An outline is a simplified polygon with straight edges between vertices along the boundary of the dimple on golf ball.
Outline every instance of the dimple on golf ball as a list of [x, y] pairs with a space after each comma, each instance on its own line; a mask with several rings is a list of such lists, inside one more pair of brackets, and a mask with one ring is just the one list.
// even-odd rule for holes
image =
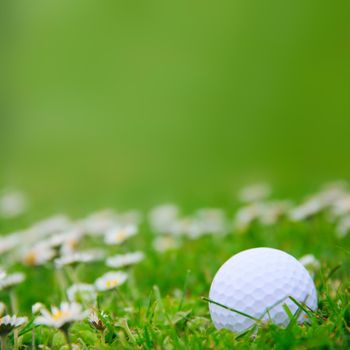
[[278, 325], [285, 326], [290, 322], [290, 317], [286, 311], [287, 307], [297, 318], [299, 324], [307, 320], [307, 316], [290, 297], [314, 310], [317, 308], [317, 295], [314, 283], [308, 272], [301, 263], [292, 256], [280, 250], [269, 248], [254, 248], [236, 254], [223, 264], [216, 274], [211, 286], [209, 296], [210, 300], [250, 316], [254, 319], [248, 317], [213, 303], [209, 303], [210, 314], [216, 328], [220, 329], [224, 328], [236, 333], [240, 333], [251, 327], [256, 323], [255, 319], [263, 321], [270, 321]]

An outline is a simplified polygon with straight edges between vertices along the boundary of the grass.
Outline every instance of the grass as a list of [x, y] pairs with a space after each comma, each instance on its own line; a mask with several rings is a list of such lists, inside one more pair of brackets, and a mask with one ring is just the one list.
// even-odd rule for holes
[[[350, 179], [350, 162], [348, 162], [349, 104], [348, 92], [350, 47], [348, 43], [348, 7], [329, 6], [327, 1], [285, 3], [231, 2], [201, 6], [195, 3], [154, 1], [131, 5], [108, 0], [103, 6], [94, 1], [29, 1], [4, 1], [1, 24], [4, 33], [2, 62], [4, 82], [0, 87], [5, 102], [0, 124], [0, 188], [10, 185], [26, 189], [32, 201], [30, 212], [14, 220], [0, 220], [0, 234], [22, 230], [50, 214], [65, 212], [74, 219], [105, 206], [126, 209], [135, 207], [144, 210], [159, 202], [173, 200], [188, 212], [200, 206], [222, 207], [230, 218], [237, 207], [232, 195], [240, 185], [260, 177], [272, 180], [281, 198], [291, 195], [297, 200], [331, 177]], [[230, 233], [225, 236], [206, 236], [196, 240], [184, 239], [179, 249], [159, 254], [151, 247], [154, 235], [144, 221], [139, 234], [118, 247], [107, 247], [109, 254], [140, 250], [146, 254], [146, 260], [128, 270], [130, 277], [116, 292], [101, 294], [98, 298], [106, 327], [103, 332], [94, 329], [86, 321], [73, 324], [70, 334], [73, 345], [82, 349], [218, 349], [235, 348], [264, 349], [349, 348], [350, 311], [349, 300], [350, 237], [336, 238], [334, 226], [322, 214], [308, 221], [293, 223], [286, 220], [272, 226], [252, 225], [245, 234]], [[310, 316], [311, 324], [300, 326], [293, 322], [284, 330], [269, 323], [240, 335], [215, 329], [210, 319], [207, 297], [212, 279], [219, 267], [234, 254], [242, 250], [260, 246], [277, 247], [297, 257], [312, 253], [320, 260], [322, 267], [314, 276], [319, 298], [319, 310]], [[32, 347], [33, 326], [31, 308], [35, 302], [58, 305], [66, 296], [62, 285], [70, 285], [75, 280], [91, 283], [109, 269], [102, 262], [78, 265], [73, 273], [67, 268], [59, 276], [51, 265], [29, 268], [18, 264], [10, 265], [12, 254], [0, 256], [0, 264], [12, 271], [23, 271], [28, 278], [15, 289], [20, 315], [28, 315], [29, 323], [20, 331], [20, 345], [24, 350]], [[41, 344], [43, 349], [67, 349], [63, 332], [38, 326], [34, 331], [36, 347]], [[81, 248], [101, 246], [101, 241], [88, 239]], [[0, 291], [0, 301], [11, 304], [10, 294]], [[14, 342], [10, 335], [6, 346], [11, 349]]]
[[[75, 323], [70, 330], [71, 341], [79, 349], [112, 349], [116, 348], [131, 349], [220, 349], [233, 348], [265, 349], [348, 348], [350, 344], [350, 284], [348, 271], [350, 266], [349, 251], [349, 236], [340, 241], [334, 234], [334, 227], [321, 215], [307, 222], [295, 223], [284, 221], [271, 227], [254, 225], [244, 234], [231, 233], [225, 236], [205, 236], [195, 240], [183, 238], [181, 249], [157, 254], [152, 247], [153, 234], [146, 224], [142, 224], [140, 233], [121, 246], [108, 247], [110, 254], [138, 250], [145, 251], [146, 259], [137, 265], [128, 269], [130, 279], [116, 291], [112, 291], [99, 295], [100, 311], [103, 311], [102, 319], [106, 326], [103, 332], [91, 327], [87, 321]], [[292, 322], [287, 328], [283, 329], [271, 324], [262, 325], [258, 330], [254, 330], [238, 335], [225, 330], [217, 331], [210, 320], [207, 297], [211, 281], [217, 270], [230, 256], [239, 251], [256, 246], [268, 246], [282, 249], [298, 257], [308, 253], [314, 254], [322, 263], [321, 270], [316, 273], [315, 279], [319, 300], [319, 309], [310, 316], [311, 323], [303, 325]], [[24, 271], [27, 276], [27, 281], [16, 288], [20, 315], [28, 315], [31, 321], [31, 306], [36, 302], [41, 302], [47, 305], [60, 303], [64, 294], [58, 283], [57, 276], [51, 266], [26, 268], [18, 264], [11, 267], [13, 271]], [[42, 345], [44, 349], [67, 349], [64, 336], [60, 331], [44, 327], [36, 327], [35, 332], [35, 342]], [[75, 276], [82, 282], [91, 283], [108, 269], [103, 262], [89, 264], [82, 264], [76, 267]], [[23, 349], [31, 349], [33, 324], [29, 323], [21, 332], [20, 343]], [[89, 239], [83, 243], [85, 248], [98, 246], [102, 244], [94, 239]], [[66, 285], [73, 283], [69, 269], [64, 269], [64, 280]], [[10, 296], [4, 292], [0, 292], [0, 300], [10, 304]], [[1, 263], [6, 265], [9, 257], [1, 256]], [[9, 338], [8, 345], [14, 340]]]

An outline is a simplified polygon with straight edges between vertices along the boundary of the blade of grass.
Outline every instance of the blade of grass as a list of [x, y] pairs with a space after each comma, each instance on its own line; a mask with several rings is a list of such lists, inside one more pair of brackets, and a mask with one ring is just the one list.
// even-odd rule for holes
[[290, 320], [291, 321], [292, 321], [294, 316], [287, 304], [284, 303], [282, 306], [287, 315]]
[[302, 303], [296, 300], [294, 297], [290, 296], [289, 295], [289, 299], [298, 306], [298, 308], [305, 312], [308, 316], [310, 318], [314, 317], [313, 316], [313, 312], [305, 303], [307, 299], [306, 297], [305, 302]]
[[212, 300], [205, 297], [202, 297], [202, 301], [203, 300], [210, 303], [214, 304], [221, 307], [233, 312], [239, 314], [255, 321], [258, 322], [261, 320], [250, 315], [236, 309], [231, 308], [226, 306], [222, 304]]
[[336, 266], [329, 272], [329, 273], [326, 278], [327, 282], [329, 280], [336, 271], [342, 267], [342, 265], [340, 264]]
[[188, 270], [187, 271], [184, 283], [182, 296], [179, 304], [178, 310], [179, 312], [182, 308], [183, 304], [186, 294], [188, 282], [189, 276], [191, 272], [192, 271]]

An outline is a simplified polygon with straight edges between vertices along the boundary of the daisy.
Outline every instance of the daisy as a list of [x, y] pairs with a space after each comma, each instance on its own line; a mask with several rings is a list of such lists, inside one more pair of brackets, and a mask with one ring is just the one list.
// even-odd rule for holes
[[83, 232], [79, 229], [76, 228], [72, 229], [66, 230], [56, 234], [50, 236], [44, 243], [49, 246], [53, 248], [57, 248], [61, 247], [66, 244], [67, 245], [73, 250], [77, 247], [80, 240], [83, 234]]
[[74, 303], [62, 302], [60, 307], [51, 306], [51, 313], [46, 308], [41, 309], [41, 316], [36, 317], [34, 320], [34, 325], [43, 325], [51, 327], [58, 329], [62, 331], [65, 337], [69, 349], [73, 349], [72, 348], [69, 336], [69, 329], [72, 323], [76, 321], [81, 321], [87, 317], [87, 312], [83, 310], [80, 304], [73, 302]]
[[86, 231], [90, 234], [95, 235], [102, 235], [108, 230], [116, 226], [117, 226], [118, 222], [116, 214], [113, 209], [107, 209], [95, 212], [91, 214], [87, 217], [79, 221], [79, 225]]
[[311, 198], [300, 205], [290, 210], [289, 216], [292, 221], [302, 221], [312, 217], [319, 213], [325, 208], [324, 203], [319, 197], [313, 197]]
[[23, 214], [26, 210], [28, 205], [27, 200], [25, 196], [22, 192], [18, 191], [8, 191], [3, 194], [0, 198], [0, 216], [4, 218], [14, 218], [18, 216]]
[[290, 218], [294, 221], [301, 221], [309, 218], [327, 209], [331, 209], [331, 214], [335, 217], [342, 215], [348, 211], [350, 211], [350, 196], [347, 194], [344, 183], [339, 182], [337, 183], [331, 184], [324, 186], [322, 190], [310, 197], [300, 205], [292, 210], [290, 213]]
[[169, 233], [175, 234], [183, 234], [188, 237], [192, 239], [196, 239], [199, 238], [208, 232], [204, 228], [201, 224], [201, 222], [197, 219], [192, 217], [188, 217], [180, 220], [175, 224], [173, 226]]
[[41, 315], [35, 318], [34, 323], [37, 325], [44, 325], [55, 328], [63, 330], [68, 328], [73, 322], [77, 321], [81, 321], [87, 317], [87, 313], [82, 309], [81, 305], [75, 302], [70, 303], [66, 302], [62, 302], [60, 307], [51, 306], [51, 312], [44, 308], [40, 310]]
[[234, 227], [239, 231], [244, 231], [258, 218], [260, 213], [259, 206], [255, 203], [251, 204], [251, 205], [240, 208], [237, 212], [234, 219]]
[[128, 274], [124, 272], [118, 271], [114, 272], [112, 271], [106, 273], [95, 281], [95, 285], [98, 291], [105, 291], [113, 289], [120, 286], [121, 285], [127, 280], [128, 276]]
[[60, 248], [60, 254], [63, 255], [67, 255], [76, 252], [80, 242], [80, 237], [72, 237], [64, 241]]
[[126, 225], [128, 226], [120, 227], [116, 227], [111, 229], [106, 232], [104, 240], [106, 244], [113, 245], [120, 244], [122, 243], [129, 238], [137, 234], [137, 227], [134, 225]]
[[180, 210], [176, 205], [172, 204], [163, 204], [152, 209], [148, 215], [150, 224], [152, 228], [155, 232], [162, 233], [169, 233], [169, 229], [179, 218], [179, 214]]
[[12, 330], [21, 326], [27, 322], [27, 317], [18, 317], [15, 315], [11, 316], [9, 315], [5, 315], [7, 316], [0, 317], [0, 336], [3, 337], [8, 335]]
[[287, 214], [291, 207], [291, 203], [288, 201], [272, 201], [270, 202], [264, 202], [260, 203], [259, 208], [259, 212], [258, 219], [261, 224], [266, 225], [270, 225], [274, 224], [282, 217]]
[[107, 258], [106, 263], [107, 266], [114, 268], [119, 268], [125, 266], [132, 265], [138, 263], [144, 259], [144, 253], [140, 251], [136, 251], [138, 252], [134, 252], [121, 255], [117, 255]]
[[337, 199], [333, 204], [331, 208], [331, 214], [335, 217], [340, 217], [350, 213], [350, 195], [346, 195], [341, 198]]
[[32, 314], [35, 315], [39, 314], [41, 311], [41, 310], [45, 308], [45, 307], [42, 303], [38, 302], [32, 305]]
[[91, 284], [81, 283], [77, 283], [79, 284], [74, 284], [70, 287], [66, 291], [68, 299], [71, 302], [80, 302], [83, 304], [88, 303], [86, 304], [91, 304], [95, 302], [97, 296], [95, 286]]
[[307, 254], [299, 259], [299, 261], [309, 272], [312, 277], [314, 277], [315, 272], [320, 269], [321, 264], [320, 263], [315, 257], [315, 256], [311, 254]]
[[29, 236], [32, 241], [36, 241], [43, 238], [69, 229], [72, 225], [72, 223], [68, 216], [62, 214], [58, 214], [40, 221], [34, 224], [29, 230]]
[[0, 237], [0, 254], [6, 253], [12, 250], [18, 246], [22, 243], [22, 233], [20, 232], [17, 232], [10, 234]]
[[222, 209], [210, 208], [204, 208], [206, 209], [201, 209], [196, 212], [196, 217], [198, 220], [203, 231], [210, 233], [225, 233], [227, 230], [227, 221], [225, 213]]
[[[32, 313], [34, 316], [38, 316], [41, 312], [41, 310], [45, 309], [45, 306], [41, 303], [38, 302], [32, 305]], [[32, 348], [34, 349], [36, 348], [35, 343], [35, 327], [33, 327], [32, 330]]]
[[345, 182], [334, 182], [336, 183], [332, 183], [324, 185], [322, 190], [317, 194], [315, 196], [321, 199], [324, 204], [328, 206], [332, 206], [334, 204], [338, 201], [348, 196], [346, 188], [347, 186]]
[[137, 210], [133, 210], [122, 213], [118, 213], [117, 216], [117, 220], [120, 225], [133, 225], [137, 226], [141, 221], [142, 217], [142, 213]]
[[0, 290], [4, 290], [9, 289], [18, 284], [22, 283], [25, 279], [25, 275], [22, 273], [12, 273], [14, 274], [9, 274], [0, 279]]
[[259, 201], [265, 199], [270, 196], [271, 192], [271, 188], [269, 184], [265, 183], [257, 183], [245, 187], [240, 190], [239, 195], [238, 194], [239, 198], [242, 202], [250, 203]]
[[162, 253], [170, 250], [174, 250], [179, 248], [179, 242], [174, 237], [170, 236], [158, 236], [160, 237], [156, 237], [153, 242], [153, 248], [158, 252]]
[[44, 244], [37, 244], [37, 245], [23, 253], [22, 260], [22, 261], [25, 265], [32, 266], [36, 266], [43, 265], [48, 262], [52, 260], [55, 256], [56, 252], [48, 246]]
[[58, 268], [62, 268], [63, 266], [70, 265], [75, 265], [81, 263], [87, 263], [96, 261], [101, 259], [104, 255], [102, 251], [98, 250], [89, 250], [91, 251], [77, 252], [70, 254], [61, 256], [61, 257], [54, 260], [55, 266]]
[[350, 215], [348, 215], [341, 218], [336, 227], [336, 234], [339, 238], [343, 238], [344, 237], [349, 233], [350, 229]]

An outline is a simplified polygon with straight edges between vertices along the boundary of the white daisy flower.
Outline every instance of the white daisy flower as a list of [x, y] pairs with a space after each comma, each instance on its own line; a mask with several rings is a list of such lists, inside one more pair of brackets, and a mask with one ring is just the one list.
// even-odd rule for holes
[[10, 333], [13, 329], [17, 328], [23, 325], [28, 321], [27, 317], [18, 317], [15, 315], [11, 316], [9, 315], [5, 315], [7, 316], [0, 317], [0, 336], [5, 336]]
[[69, 229], [53, 235], [52, 235], [46, 240], [43, 243], [53, 248], [58, 248], [63, 246], [66, 244], [72, 249], [69, 251], [75, 250], [79, 243], [83, 235], [83, 233], [80, 229], [76, 228], [71, 228]]
[[272, 191], [270, 185], [266, 183], [257, 183], [245, 187], [240, 190], [238, 195], [240, 200], [243, 202], [250, 203], [260, 201], [265, 199], [270, 196], [270, 195]]
[[37, 244], [37, 245], [26, 251], [22, 254], [22, 261], [25, 265], [32, 266], [36, 266], [43, 265], [48, 262], [52, 260], [55, 256], [56, 252], [48, 246], [44, 244]]
[[114, 268], [119, 268], [125, 266], [133, 265], [138, 263], [144, 259], [144, 253], [140, 251], [129, 253], [128, 253], [120, 255], [115, 255], [107, 258], [106, 263], [107, 266]]
[[271, 225], [276, 223], [279, 219], [287, 214], [291, 207], [291, 203], [288, 201], [272, 201], [270, 202], [264, 202], [260, 203], [259, 208], [259, 212], [258, 219], [261, 224], [266, 225]]
[[4, 277], [0, 279], [0, 290], [5, 290], [11, 288], [16, 285], [22, 283], [25, 279], [25, 275], [22, 273], [11, 273], [13, 274], [8, 274], [4, 276]]
[[239, 231], [245, 231], [259, 216], [260, 211], [259, 206], [255, 203], [251, 204], [251, 205], [240, 208], [236, 213], [234, 220], [234, 228], [238, 230]]
[[166, 230], [162, 231], [163, 232], [158, 231], [157, 233], [165, 234], [166, 235], [170, 234], [174, 236], [186, 235], [190, 236], [191, 234], [196, 235], [194, 234], [200, 231], [198, 221], [190, 217], [183, 217], [185, 218], [180, 218], [168, 225]]
[[107, 209], [98, 211], [91, 214], [85, 218], [79, 221], [79, 225], [87, 232], [92, 235], [102, 235], [108, 230], [115, 227], [119, 224], [116, 213], [113, 209]]
[[219, 234], [227, 232], [227, 223], [226, 218], [224, 212], [220, 209], [199, 209], [193, 216], [185, 217], [177, 220], [173, 222], [169, 225], [167, 229], [167, 233], [174, 235], [184, 235], [192, 239], [197, 239], [204, 235], [209, 234]]
[[100, 250], [91, 250], [87, 251], [77, 252], [71, 254], [62, 256], [54, 260], [54, 261], [56, 268], [61, 268], [64, 266], [69, 265], [73, 265], [81, 263], [88, 263], [97, 261], [102, 259], [104, 255], [104, 253]]
[[191, 217], [187, 217], [177, 221], [173, 226], [171, 231], [169, 232], [175, 235], [182, 234], [192, 239], [196, 239], [199, 238], [205, 234], [209, 232], [207, 231], [206, 231], [202, 225], [201, 221], [195, 218]]
[[74, 284], [70, 287], [66, 291], [68, 299], [71, 302], [78, 302], [84, 304], [91, 304], [95, 302], [96, 300], [97, 295], [96, 290], [94, 285], [90, 284], [82, 283], [77, 283], [79, 284]]
[[152, 209], [148, 215], [149, 221], [153, 231], [160, 233], [169, 233], [169, 230], [179, 218], [179, 214], [180, 210], [176, 205], [172, 204], [163, 204]]
[[66, 241], [61, 245], [60, 250], [60, 255], [66, 255], [71, 254], [75, 252], [77, 252], [79, 244], [79, 240], [73, 238]]
[[312, 217], [317, 214], [324, 210], [325, 206], [324, 202], [318, 197], [312, 197], [300, 205], [290, 210], [289, 215], [290, 219], [293, 221], [302, 221]]
[[30, 241], [36, 241], [45, 237], [61, 232], [68, 230], [72, 227], [72, 222], [69, 217], [63, 214], [58, 214], [40, 221], [36, 223], [30, 228], [28, 233]]
[[132, 210], [125, 212], [121, 213], [117, 213], [117, 220], [120, 225], [132, 225], [136, 226], [141, 222], [142, 216], [141, 212], [140, 212], [137, 210]]
[[0, 279], [4, 278], [6, 275], [6, 271], [2, 268], [0, 266]]
[[77, 321], [81, 321], [87, 317], [87, 312], [83, 311], [82, 306], [79, 304], [74, 302], [70, 303], [66, 302], [62, 302], [60, 307], [51, 306], [51, 313], [46, 309], [41, 309], [41, 315], [34, 319], [34, 323], [37, 325], [44, 325], [55, 328], [60, 329], [64, 329], [70, 326], [73, 322]]
[[129, 238], [137, 234], [137, 227], [134, 225], [126, 225], [128, 226], [120, 227], [116, 227], [111, 229], [106, 232], [105, 236], [104, 241], [106, 244], [113, 245], [121, 244], [122, 243]]
[[349, 233], [350, 229], [350, 215], [348, 215], [341, 218], [336, 227], [336, 234], [339, 238], [343, 238], [344, 237]]
[[227, 220], [225, 213], [222, 209], [214, 208], [204, 208], [197, 210], [195, 215], [199, 222], [203, 232], [217, 234], [226, 233], [228, 229]]
[[329, 208], [333, 217], [337, 217], [342, 215], [350, 211], [350, 196], [346, 193], [345, 183], [340, 183], [329, 184], [323, 187], [321, 191], [313, 195], [307, 199], [297, 207], [291, 210], [290, 214], [290, 218], [294, 221], [301, 221], [309, 218]]
[[346, 183], [342, 182], [334, 182], [336, 183], [332, 183], [324, 185], [322, 189], [319, 193], [314, 196], [317, 197], [323, 202], [325, 206], [329, 206], [332, 205], [343, 198], [348, 196], [346, 188], [347, 187]]
[[27, 209], [28, 205], [26, 196], [21, 192], [19, 191], [8, 191], [3, 194], [0, 198], [0, 216], [4, 218], [14, 218], [18, 216], [23, 214]]
[[118, 271], [114, 272], [112, 271], [106, 273], [95, 281], [95, 285], [98, 291], [105, 291], [113, 289], [120, 286], [121, 285], [127, 280], [128, 276], [128, 274], [124, 272]]
[[3, 236], [0, 237], [0, 254], [3, 254], [8, 252], [12, 250], [18, 246], [22, 243], [22, 235], [20, 232], [17, 232]]
[[332, 216], [337, 218], [345, 215], [350, 214], [350, 195], [346, 195], [341, 198], [337, 199], [333, 204], [331, 208], [331, 212]]
[[321, 265], [319, 261], [315, 258], [315, 256], [311, 254], [307, 254], [299, 259], [299, 261], [309, 272], [312, 277], [314, 277], [315, 272], [319, 270]]
[[32, 314], [35, 315], [39, 314], [42, 309], [45, 309], [45, 307], [42, 303], [38, 302], [32, 305]]
[[157, 252], [162, 253], [166, 252], [166, 251], [178, 249], [180, 245], [178, 240], [171, 236], [159, 236], [155, 238], [153, 242], [153, 247]]

